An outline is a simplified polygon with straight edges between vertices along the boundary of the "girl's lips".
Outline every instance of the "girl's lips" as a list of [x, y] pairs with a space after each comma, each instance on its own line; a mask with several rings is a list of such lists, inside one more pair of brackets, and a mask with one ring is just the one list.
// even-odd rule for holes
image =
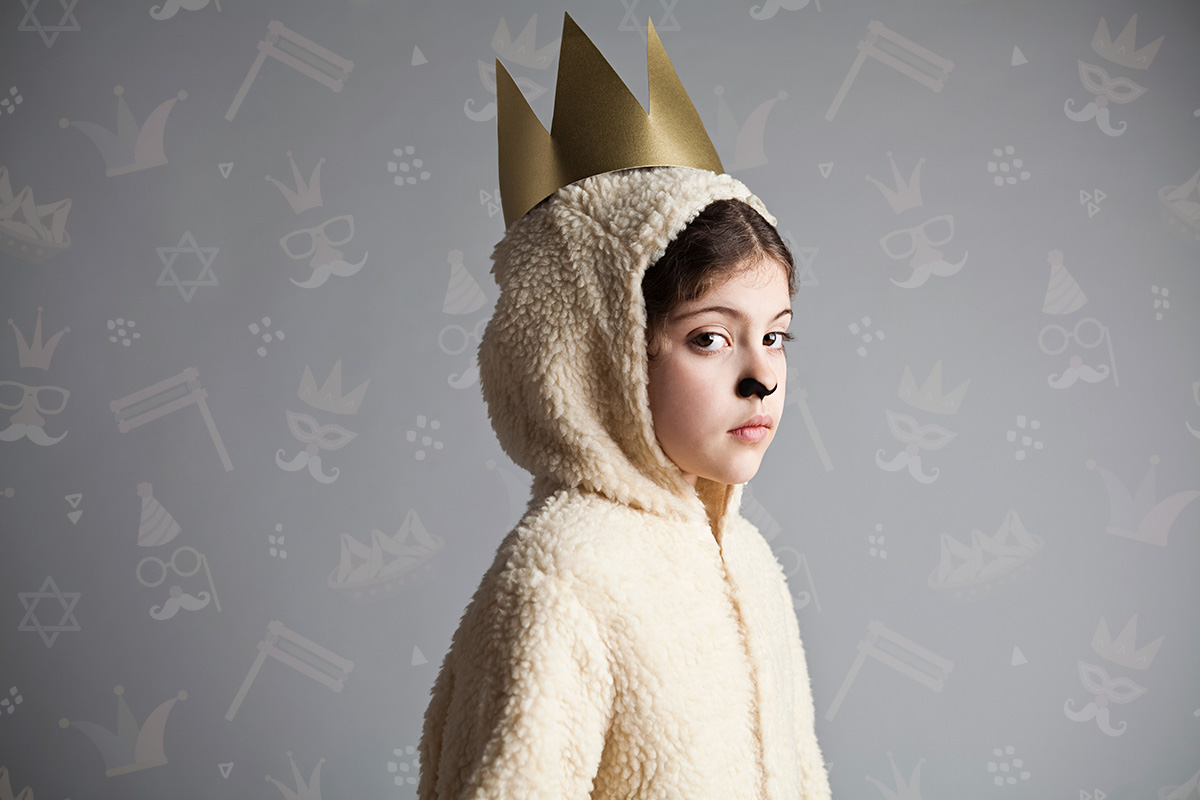
[[753, 443], [763, 440], [768, 434], [770, 430], [767, 426], [757, 425], [759, 426], [747, 426], [735, 429], [729, 432], [733, 436], [741, 441]]

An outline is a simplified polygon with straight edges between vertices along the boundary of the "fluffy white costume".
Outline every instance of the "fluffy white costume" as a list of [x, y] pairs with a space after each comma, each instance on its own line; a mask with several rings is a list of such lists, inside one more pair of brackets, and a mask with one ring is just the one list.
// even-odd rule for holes
[[773, 224], [775, 220], [743, 184], [727, 175], [675, 167], [602, 174], [566, 187], [514, 224], [495, 249], [493, 273], [502, 291], [478, 352], [483, 393], [500, 443], [513, 460], [534, 475], [533, 498], [521, 523], [505, 537], [462, 618], [434, 685], [420, 744], [420, 800], [628, 798], [823, 800], [831, 795], [814, 730], [814, 709], [797, 620], [781, 566], [757, 529], [738, 513], [742, 487], [700, 480], [692, 488], [656, 442], [648, 401], [641, 277], [671, 241], [709, 202], [732, 197], [746, 201]]

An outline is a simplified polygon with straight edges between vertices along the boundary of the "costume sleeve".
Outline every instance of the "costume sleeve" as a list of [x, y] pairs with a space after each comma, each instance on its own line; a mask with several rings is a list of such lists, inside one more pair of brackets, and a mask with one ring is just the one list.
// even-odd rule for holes
[[802, 800], [830, 800], [831, 792], [828, 776], [815, 732], [815, 710], [807, 664], [791, 597], [788, 591], [788, 602], [792, 612], [789, 622], [789, 636], [795, 680], [795, 729], [802, 784]]
[[590, 796], [603, 749], [612, 705], [613, 686], [607, 653], [594, 618], [565, 583], [538, 571], [524, 577], [495, 579], [489, 592], [482, 586], [463, 618], [434, 687], [420, 744], [421, 772], [418, 793], [420, 800], [498, 800], [502, 798], [584, 800]]

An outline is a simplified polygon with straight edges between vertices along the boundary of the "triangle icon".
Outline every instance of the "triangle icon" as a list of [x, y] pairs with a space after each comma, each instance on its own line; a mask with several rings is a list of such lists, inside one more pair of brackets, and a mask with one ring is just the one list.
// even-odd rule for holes
[[231, 172], [233, 166], [233, 162], [227, 162], [225, 163], [219, 163], [218, 166], [221, 174], [223, 178], [228, 178]]
[[1103, 201], [1107, 197], [1106, 193], [1098, 189], [1094, 189], [1093, 196], [1094, 201], [1098, 204]]
[[1088, 215], [1089, 218], [1093, 217], [1100, 210], [1098, 205], [1094, 203], [1089, 202], [1087, 205]]
[[68, 513], [68, 517], [73, 524], [77, 524], [82, 515], [82, 510], [77, 510]]
[[414, 646], [411, 664], [413, 666], [424, 665], [428, 661], [418, 647]]
[[221, 773], [222, 777], [227, 779], [231, 772], [233, 766], [233, 762], [226, 762], [224, 763], [219, 763], [218, 766]]
[[411, 59], [411, 65], [416, 66], [428, 63], [426, 58], [418, 46], [414, 46], [414, 47]]
[[1014, 646], [1011, 661], [1011, 666], [1017, 666], [1026, 664], [1028, 661], [1018, 646]]
[[73, 493], [75, 494], [66, 495], [65, 498], [70, 505], [74, 508], [78, 508], [80, 501], [81, 503], [82, 495], [81, 493]]
[[1093, 198], [1091, 196], [1086, 190], [1081, 189], [1079, 193], [1080, 201], [1081, 206]]
[[1011, 66], [1019, 66], [1028, 63], [1027, 59], [1023, 54], [1019, 47], [1014, 45], [1011, 61]]
[[834, 165], [833, 162], [826, 162], [818, 164], [819, 169], [823, 178], [828, 178]]

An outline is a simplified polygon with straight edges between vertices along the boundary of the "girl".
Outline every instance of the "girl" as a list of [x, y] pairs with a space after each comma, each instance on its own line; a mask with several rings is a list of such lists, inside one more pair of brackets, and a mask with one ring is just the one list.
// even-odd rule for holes
[[814, 709], [797, 620], [781, 566], [762, 536], [739, 512], [742, 485], [754, 475], [782, 417], [786, 366], [783, 349], [794, 286], [793, 261], [762, 202], [731, 176], [686, 166], [601, 173], [563, 187], [511, 225], [492, 256], [501, 294], [479, 349], [480, 381], [492, 424], [508, 456], [534, 476], [531, 501], [521, 523], [505, 537], [464, 614], [434, 685], [420, 744], [422, 800], [473, 798], [753, 798], [827, 800], [831, 791], [814, 731]]

